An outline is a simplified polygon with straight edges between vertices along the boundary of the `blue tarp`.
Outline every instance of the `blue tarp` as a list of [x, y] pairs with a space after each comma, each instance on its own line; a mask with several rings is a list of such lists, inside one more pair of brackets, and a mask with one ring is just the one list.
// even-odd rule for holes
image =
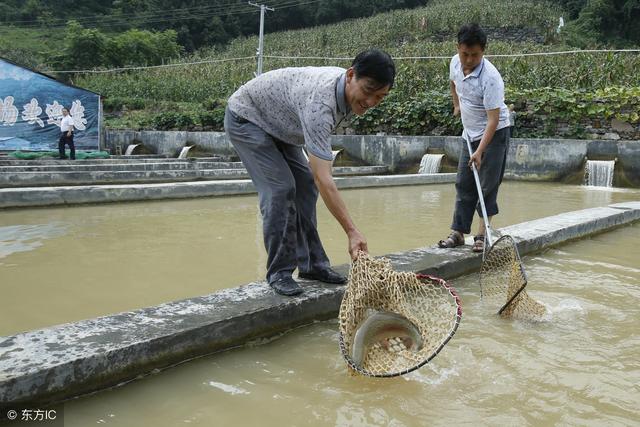
[[24, 68], [10, 62], [0, 59], [0, 150], [30, 150], [35, 151], [57, 149], [60, 132], [59, 124], [62, 116], [62, 107], [66, 107], [74, 120], [75, 128], [74, 142], [77, 149], [92, 150], [99, 150], [100, 96], [95, 93], [62, 83], [52, 78]]

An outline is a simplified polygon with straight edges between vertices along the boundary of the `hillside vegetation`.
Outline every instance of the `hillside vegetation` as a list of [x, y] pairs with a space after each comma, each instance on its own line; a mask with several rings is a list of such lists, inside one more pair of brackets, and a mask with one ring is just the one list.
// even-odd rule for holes
[[[564, 12], [552, 3], [517, 0], [461, 0], [456, 2], [440, 0], [421, 8], [388, 12], [371, 17], [307, 29], [268, 34], [265, 38], [265, 71], [286, 66], [329, 65], [350, 66], [350, 59], [360, 50], [373, 46], [383, 48], [397, 58], [398, 74], [396, 87], [382, 105], [361, 118], [355, 118], [351, 124], [357, 133], [385, 132], [399, 134], [459, 133], [461, 123], [450, 115], [451, 107], [448, 91], [448, 60], [455, 52], [455, 33], [461, 24], [476, 21], [493, 32], [523, 29], [539, 33], [547, 44], [490, 39], [487, 54], [492, 55], [557, 51], [571, 49], [556, 31], [558, 19]], [[109, 126], [166, 129], [221, 129], [226, 98], [238, 87], [254, 75], [257, 37], [236, 38], [224, 49], [203, 50], [179, 61], [190, 62], [240, 58], [226, 62], [77, 76], [75, 83], [106, 95], [105, 109], [115, 113], [107, 122]], [[636, 54], [582, 53], [566, 55], [497, 57], [489, 58], [501, 71], [507, 87], [507, 101], [516, 103], [519, 109], [530, 109], [531, 119], [540, 122], [539, 114], [548, 110], [550, 101], [561, 111], [557, 121], [570, 122], [578, 115], [588, 118], [592, 115], [621, 118], [632, 123], [637, 122], [637, 88], [640, 84], [640, 56]], [[554, 135], [555, 129], [547, 125], [529, 128], [523, 136]], [[577, 122], [565, 131], [565, 136], [583, 136], [583, 125]], [[443, 59], [401, 59], [408, 57], [429, 57], [442, 55]], [[303, 59], [274, 57], [327, 57], [328, 59]]]
[[[306, 29], [266, 33], [264, 71], [288, 66], [331, 65], [347, 67], [357, 52], [370, 47], [382, 47], [396, 58], [398, 73], [396, 87], [382, 105], [361, 118], [355, 118], [350, 125], [358, 133], [385, 132], [399, 134], [459, 133], [460, 122], [451, 116], [451, 103], [448, 91], [448, 60], [456, 52], [455, 34], [462, 23], [477, 22], [487, 29], [490, 37], [487, 55], [502, 73], [507, 89], [507, 103], [516, 103], [521, 123], [528, 125], [519, 136], [541, 136], [558, 134], [554, 122], [562, 123], [562, 136], [584, 137], [584, 120], [617, 118], [637, 126], [639, 113], [640, 57], [637, 53], [585, 53], [558, 55], [499, 57], [495, 55], [554, 52], [575, 49], [576, 39], [588, 39], [592, 33], [576, 31], [587, 24], [582, 13], [591, 6], [581, 0], [570, 0], [557, 2], [514, 0], [432, 0], [424, 7], [386, 12], [374, 16]], [[106, 125], [111, 127], [200, 130], [220, 130], [227, 97], [242, 84], [253, 77], [256, 67], [257, 36], [237, 37], [225, 46], [212, 46], [181, 57], [174, 39], [136, 30], [115, 34], [108, 39], [101, 38], [95, 31], [73, 23], [67, 37], [85, 44], [76, 56], [98, 51], [85, 45], [93, 40], [102, 41], [106, 58], [128, 55], [129, 60], [117, 62], [118, 67], [135, 64], [135, 52], [127, 46], [138, 38], [160, 42], [143, 50], [155, 56], [146, 63], [162, 60], [172, 66], [139, 70], [58, 75], [105, 96]], [[558, 33], [557, 28], [560, 16], [576, 18]], [[162, 54], [169, 49], [173, 54]]]

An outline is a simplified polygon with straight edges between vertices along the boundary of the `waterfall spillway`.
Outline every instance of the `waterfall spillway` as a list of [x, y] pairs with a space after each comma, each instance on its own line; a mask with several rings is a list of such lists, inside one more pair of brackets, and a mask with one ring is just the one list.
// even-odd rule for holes
[[133, 155], [132, 154], [135, 148], [139, 146], [141, 144], [131, 144], [127, 146], [127, 147], [124, 155], [127, 156]]
[[188, 151], [194, 146], [186, 146], [184, 147], [183, 147], [178, 157], [178, 159], [183, 159], [187, 158], [187, 155]]
[[612, 187], [615, 161], [603, 161], [587, 160], [585, 172], [585, 185], [603, 187]]
[[442, 154], [426, 154], [422, 157], [418, 173], [421, 174], [427, 174], [438, 173], [440, 168], [440, 164], [442, 159], [444, 155]]

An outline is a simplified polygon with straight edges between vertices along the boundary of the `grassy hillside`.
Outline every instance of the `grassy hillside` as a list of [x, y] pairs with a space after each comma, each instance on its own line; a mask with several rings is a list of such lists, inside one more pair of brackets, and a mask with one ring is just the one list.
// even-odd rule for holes
[[62, 48], [64, 34], [62, 31], [58, 32], [53, 31], [49, 32], [38, 29], [16, 28], [4, 26], [0, 26], [0, 56], [1, 56], [25, 66], [33, 68], [40, 68], [47, 58], [51, 59], [52, 52]]

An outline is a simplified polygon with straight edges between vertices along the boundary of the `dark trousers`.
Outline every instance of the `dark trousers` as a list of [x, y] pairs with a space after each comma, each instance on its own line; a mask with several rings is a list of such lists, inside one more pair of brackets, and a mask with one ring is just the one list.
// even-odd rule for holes
[[270, 284], [281, 278], [291, 276], [296, 267], [303, 273], [329, 268], [330, 263], [319, 237], [316, 219], [316, 207], [318, 193], [311, 170], [300, 146], [296, 146], [279, 141], [252, 123], [238, 116], [227, 107], [224, 122], [226, 134], [246, 168], [257, 190], [263, 223], [264, 244], [268, 254], [267, 267], [267, 279]]
[[[503, 179], [509, 143], [509, 128], [505, 128], [495, 131], [495, 135], [483, 154], [479, 176], [488, 217], [496, 215], [499, 211], [497, 201], [498, 189]], [[459, 231], [465, 234], [470, 234], [474, 211], [477, 211], [480, 216], [482, 215], [476, 186], [472, 170], [468, 165], [470, 158], [466, 142], [461, 140], [462, 149], [460, 154], [456, 182], [456, 196], [455, 209], [451, 229]], [[480, 140], [471, 142], [472, 150], [476, 151], [480, 141]]]
[[66, 132], [62, 132], [60, 136], [58, 145], [60, 158], [66, 158], [65, 149], [65, 144], [69, 145], [70, 151], [70, 158], [75, 161], [75, 147], [73, 139], [73, 133], [69, 137]]

